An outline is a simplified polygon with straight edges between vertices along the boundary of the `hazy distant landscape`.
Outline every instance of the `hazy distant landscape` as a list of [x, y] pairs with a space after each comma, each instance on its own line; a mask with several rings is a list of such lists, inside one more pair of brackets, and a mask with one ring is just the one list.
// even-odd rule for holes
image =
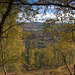
[[33, 34], [34, 38], [33, 37], [34, 42], [38, 43], [35, 45], [35, 48], [45, 48], [45, 45], [50, 42], [53, 43], [55, 42], [53, 41], [56, 41], [52, 35], [49, 34], [51, 33], [45, 33], [47, 34], [43, 35], [43, 28], [44, 24], [40, 22], [35, 22], [31, 23], [28, 23], [21, 25], [23, 30], [23, 32], [29, 32]]
[[42, 34], [43, 24], [44, 23], [38, 22], [35, 22], [31, 23], [26, 23], [23, 25], [22, 26], [23, 31], [25, 31], [30, 32], [28, 31], [33, 32], [37, 32], [37, 33], [41, 32]]

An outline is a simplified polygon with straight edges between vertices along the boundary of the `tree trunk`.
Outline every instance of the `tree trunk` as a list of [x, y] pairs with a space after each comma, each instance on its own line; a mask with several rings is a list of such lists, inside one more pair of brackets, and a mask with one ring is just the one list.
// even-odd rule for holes
[[3, 66], [4, 74], [7, 75], [7, 72], [5, 67], [3, 63]]
[[72, 62], [73, 64], [73, 51], [71, 49], [71, 52]]
[[8, 5], [6, 12], [3, 14], [2, 19], [0, 23], [0, 44], [2, 53], [2, 57], [3, 63], [2, 64], [5, 75], [7, 75], [7, 74], [4, 63], [4, 53], [2, 41], [2, 36], [3, 32], [2, 34], [3, 28], [3, 26], [6, 19], [9, 14], [10, 11], [13, 4], [13, 1], [15, 0], [11, 0]]
[[75, 64], [74, 66], [74, 75], [75, 75]]
[[1, 48], [2, 54], [2, 63], [4, 74], [7, 75], [7, 72], [5, 68], [4, 61], [4, 55], [3, 44], [2, 39], [0, 39]]
[[64, 57], [64, 62], [70, 74], [71, 75], [72, 75], [72, 74], [68, 66], [65, 58]]

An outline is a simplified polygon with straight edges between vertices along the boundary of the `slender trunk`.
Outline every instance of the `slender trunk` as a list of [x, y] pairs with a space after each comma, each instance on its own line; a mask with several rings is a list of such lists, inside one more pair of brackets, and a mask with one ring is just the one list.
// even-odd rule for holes
[[7, 75], [7, 72], [5, 66], [3, 65], [4, 74]]
[[7, 75], [7, 74], [4, 63], [4, 53], [2, 41], [2, 35], [3, 33], [2, 32], [4, 23], [6, 19], [9, 14], [10, 11], [13, 4], [13, 1], [15, 0], [11, 0], [9, 3], [6, 11], [4, 15], [3, 13], [2, 19], [0, 23], [0, 44], [2, 53], [2, 57], [3, 63], [2, 62], [3, 68], [5, 75]]
[[71, 63], [71, 52], [69, 52], [69, 66]]
[[71, 49], [71, 52], [72, 62], [73, 64], [73, 51]]
[[[60, 52], [64, 60], [64, 62], [70, 74], [71, 75], [72, 75], [72, 74], [67, 64], [66, 60], [66, 56], [64, 56], [62, 52], [60, 50], [56, 49], [56, 50]], [[55, 49], [54, 46], [53, 48]]]
[[68, 66], [65, 58], [64, 57], [64, 62], [70, 74], [71, 75], [72, 75], [72, 74]]
[[74, 75], [75, 75], [75, 64], [74, 66]]
[[1, 46], [2, 56], [2, 63], [4, 74], [7, 75], [7, 73], [4, 63], [4, 55], [3, 44], [2, 39], [0, 39]]

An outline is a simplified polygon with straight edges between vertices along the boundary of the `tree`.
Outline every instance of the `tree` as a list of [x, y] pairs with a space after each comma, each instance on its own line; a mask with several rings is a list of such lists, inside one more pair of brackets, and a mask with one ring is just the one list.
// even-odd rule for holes
[[[29, 4], [27, 0], [23, 1], [21, 0], [13, 1], [15, 0], [8, 1], [10, 0], [5, 0], [0, 2], [2, 4], [8, 4], [8, 6], [6, 12], [3, 14], [2, 19], [0, 25], [0, 37], [3, 32], [2, 32], [4, 21], [5, 23], [5, 20], [9, 14], [10, 10], [11, 12], [12, 5], [22, 5], [20, 4], [24, 5], [56, 5], [57, 6], [70, 8], [75, 9], [75, 7], [73, 5], [69, 5], [75, 0], [68, 0], [70, 1], [66, 0], [63, 1], [61, 0], [60, 1], [56, 0], [56, 2], [56, 3], [52, 3], [55, 2], [54, 0], [50, 1], [52, 2], [44, 0], [42, 1], [44, 4], [41, 4], [41, 2], [40, 1], [36, 2], [33, 2], [33, 4]], [[44, 3], [46, 2], [47, 4]], [[37, 4], [38, 2], [39, 4]], [[63, 2], [63, 6], [62, 4]], [[20, 2], [19, 3], [19, 1], [20, 1]], [[58, 2], [59, 3], [57, 3], [57, 2]], [[60, 3], [61, 3], [61, 4], [60, 5]]]
[[[31, 65], [32, 61], [35, 61], [33, 59], [34, 58], [34, 50], [32, 50], [32, 48], [31, 48], [31, 40], [35, 37], [33, 35], [32, 33], [23, 33], [23, 40], [25, 44], [25, 51], [24, 52], [22, 52], [23, 54], [22, 56], [23, 56], [23, 60], [25, 63], [24, 63], [24, 66], [28, 72], [29, 71], [29, 66]], [[31, 56], [30, 56], [31, 55]], [[32, 60], [32, 61], [31, 61]]]
[[[19, 8], [20, 5], [22, 7], [22, 5], [56, 5], [56, 6], [60, 6], [60, 7], [72, 8], [67, 10], [71, 10], [71, 9], [75, 10], [75, 7], [73, 6], [74, 0], [70, 0], [68, 1], [68, 0], [65, 0], [63, 1], [61, 0], [59, 1], [59, 0], [57, 0], [55, 1], [55, 0], [53, 0], [50, 2], [50, 0], [49, 1], [43, 0], [41, 1], [40, 0], [38, 2], [33, 2], [33, 4], [29, 4], [29, 2], [26, 0], [24, 1], [24, 0], [17, 0], [15, 1], [15, 0], [3, 0], [3, 1], [0, 1], [1, 6], [0, 7], [1, 7], [1, 13], [3, 11], [2, 16], [1, 16], [1, 22], [0, 22], [0, 45], [2, 45], [2, 42], [1, 42], [3, 37], [2, 35], [4, 34], [6, 31], [9, 30], [11, 27], [14, 27], [9, 25], [9, 27], [7, 29], [3, 30], [6, 19], [8, 18], [8, 15], [10, 17], [11, 14], [10, 13], [11, 13], [11, 10], [12, 12], [15, 12], [13, 11], [14, 7], [16, 7], [16, 11]], [[33, 11], [33, 10], [31, 10], [31, 7], [25, 12], [28, 13], [28, 10]], [[73, 35], [73, 32], [75, 29], [70, 30], [72, 31], [72, 35]], [[44, 3], [44, 4], [41, 4], [41, 2]], [[47, 2], [47, 4], [45, 4], [45, 2]], [[37, 3], [40, 3], [40, 4], [37, 4]], [[5, 8], [3, 9], [3, 7]], [[28, 7], [28, 6], [25, 6]], [[7, 10], [5, 11], [5, 10]], [[74, 36], [73, 37], [74, 38]], [[6, 6], [6, 7], [5, 7]], [[58, 8], [59, 8], [59, 7]], [[37, 12], [36, 12], [37, 13]], [[13, 14], [13, 13], [12, 13]], [[17, 14], [17, 13], [16, 14]], [[33, 15], [34, 16], [34, 15]], [[10, 18], [9, 18], [10, 19]], [[10, 20], [9, 20], [10, 21]], [[2, 51], [3, 51], [3, 50]]]
[[[7, 36], [8, 35], [8, 37], [5, 37], [5, 38], [4, 37], [2, 41], [3, 41], [3, 51], [5, 52], [1, 54], [4, 54], [4, 59], [1, 62], [3, 64], [4, 63], [4, 64], [7, 67], [7, 70], [9, 72], [9, 70], [10, 68], [8, 68], [8, 67], [11, 67], [14, 64], [15, 64], [12, 68], [12, 70], [10, 70], [11, 72], [13, 69], [14, 68], [14, 70], [17, 70], [16, 68], [18, 67], [15, 67], [15, 65], [17, 65], [17, 61], [19, 61], [20, 62], [21, 60], [20, 59], [21, 58], [21, 54], [24, 49], [24, 45], [22, 40], [22, 30], [20, 26], [15, 26], [15, 27], [13, 27], [11, 30], [8, 31], [5, 34], [3, 34], [3, 36]], [[16, 61], [16, 59], [18, 60]], [[9, 64], [8, 66], [7, 64]], [[12, 63], [12, 65], [11, 64]], [[6, 28], [6, 27], [5, 27]], [[16, 35], [16, 36], [15, 36]], [[15, 67], [15, 68], [14, 67]]]
[[[0, 65], [2, 66], [3, 63], [4, 72], [5, 70], [5, 65], [7, 68], [7, 64], [13, 62], [15, 62], [13, 61], [21, 57], [22, 48], [24, 48], [22, 41], [22, 28], [18, 25], [16, 25], [16, 19], [15, 14], [17, 17], [17, 12], [19, 11], [16, 11], [12, 10], [9, 15], [6, 19], [4, 24], [3, 25], [3, 32], [5, 32], [1, 35], [1, 39], [2, 43], [1, 41], [2, 46], [1, 44], [2, 48], [3, 49], [0, 48], [2, 50], [0, 50], [2, 54], [1, 55], [2, 58], [1, 59]], [[3, 14], [2, 12], [1, 15], [3, 15], [4, 12], [5, 13], [5, 10], [7, 6], [7, 4], [4, 5], [6, 6], [0, 6], [4, 9], [2, 10]], [[17, 9], [13, 6], [12, 7], [13, 9]], [[4, 74], [6, 75], [6, 73]], [[20, 51], [17, 51], [18, 50]]]
[[[49, 33], [54, 36], [55, 39], [56, 39], [56, 42], [58, 42], [58, 43], [54, 44], [56, 47], [58, 47], [58, 48], [56, 48], [57, 51], [61, 54], [64, 60], [64, 62], [67, 68], [68, 68], [68, 71], [69, 71], [70, 75], [72, 75], [72, 74], [67, 64], [67, 62], [68, 60], [66, 61], [67, 55], [68, 53], [71, 53], [71, 50], [74, 48], [74, 46], [72, 42], [74, 41], [74, 37], [73, 36], [74, 36], [74, 33], [73, 34], [71, 30], [72, 30], [72, 28], [74, 28], [74, 24], [62, 23], [61, 24], [56, 24], [55, 21], [54, 22], [52, 21], [51, 23], [50, 20], [47, 20], [45, 24], [46, 24], [44, 28], [44, 32], [46, 32]], [[59, 45], [59, 46], [56, 46]], [[46, 29], [46, 28], [48, 28]], [[55, 48], [53, 47], [55, 49]], [[48, 23], [47, 22], [48, 22]], [[50, 22], [50, 23], [49, 22]], [[73, 48], [72, 47], [73, 47]], [[70, 58], [71, 58], [71, 57]]]
[[53, 48], [52, 48], [49, 43], [48, 45], [47, 43], [46, 48], [44, 48], [44, 52], [45, 52], [43, 59], [43, 63], [44, 62], [46, 67], [53, 67], [54, 63], [53, 65], [54, 59], [53, 60], [54, 57]]

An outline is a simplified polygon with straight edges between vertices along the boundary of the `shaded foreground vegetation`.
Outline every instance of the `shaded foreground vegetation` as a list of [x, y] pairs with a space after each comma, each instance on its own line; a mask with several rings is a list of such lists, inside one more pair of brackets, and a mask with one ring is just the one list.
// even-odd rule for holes
[[[16, 72], [12, 72], [7, 74], [10, 75], [69, 75], [69, 71], [68, 73], [66, 66], [63, 66], [55, 69], [53, 69], [49, 70], [51, 69], [41, 70], [43, 69], [39, 70], [32, 70], [28, 72], [22, 73], [24, 72], [19, 72], [19, 74]], [[69, 66], [72, 73], [73, 75], [74, 73], [74, 69], [73, 65], [75, 64], [73, 64], [69, 65]], [[0, 75], [4, 75], [4, 73], [0, 73]]]
[[[69, 75], [71, 71], [71, 74], [74, 74], [74, 70], [75, 56], [74, 57], [75, 51], [75, 47], [73, 42], [67, 42], [71, 40], [72, 40], [72, 35], [70, 39], [70, 37], [65, 37], [71, 33], [66, 33], [67, 35], [65, 35], [61, 30], [59, 34], [59, 30], [58, 29], [56, 34], [51, 33], [50, 31], [46, 32], [43, 35], [41, 31], [34, 33], [34, 31], [31, 32], [27, 31], [23, 31], [21, 34], [22, 28], [18, 26], [17, 28], [14, 27], [13, 29], [18, 31], [12, 35], [16, 37], [12, 38], [4, 38], [3, 43], [5, 45], [3, 46], [5, 51], [4, 53], [6, 53], [5, 56], [6, 60], [4, 60], [4, 62], [8, 75]], [[9, 36], [10, 37], [12, 32], [14, 31], [10, 30], [11, 32]], [[2, 72], [2, 67], [0, 68], [1, 72]], [[13, 41], [14, 39], [14, 42], [13, 43], [10, 41]], [[5, 43], [4, 43], [5, 41], [9, 43]], [[10, 50], [11, 48], [11, 51], [8, 51], [8, 49]], [[4, 73], [2, 73], [0, 74], [2, 75]], [[54, 28], [53, 28], [54, 30], [56, 29]], [[8, 44], [9, 44], [11, 45], [9, 46]], [[13, 44], [13, 48], [12, 45], [12, 43]], [[72, 23], [71, 25], [73, 26]], [[18, 37], [17, 39], [15, 38]], [[7, 57], [10, 56], [9, 58]], [[16, 34], [17, 32], [17, 36]], [[60, 33], [60, 37], [59, 35]], [[62, 36], [63, 35], [65, 36]], [[8, 39], [10, 40], [7, 40]], [[17, 51], [18, 50], [20, 51]]]

